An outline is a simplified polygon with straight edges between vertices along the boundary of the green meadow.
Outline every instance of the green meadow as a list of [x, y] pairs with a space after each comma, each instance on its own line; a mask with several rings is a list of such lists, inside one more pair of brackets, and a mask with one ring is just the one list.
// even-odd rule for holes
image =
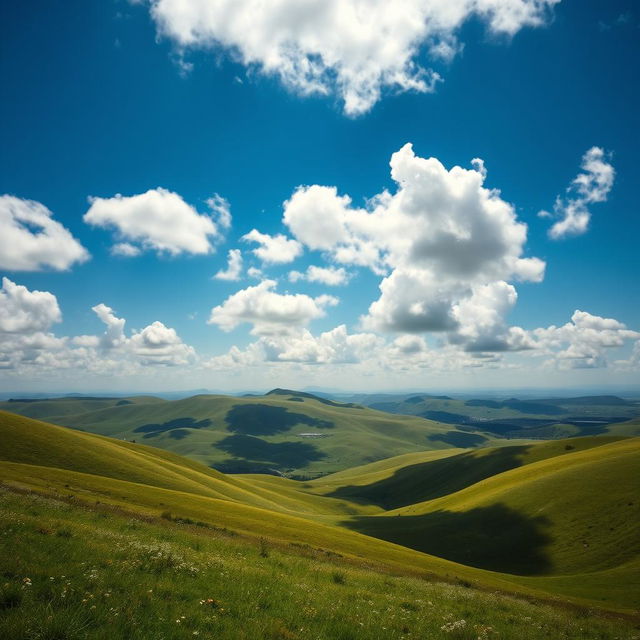
[[[451, 426], [419, 417], [395, 415], [350, 403], [339, 403], [302, 393], [276, 389], [263, 396], [239, 397], [204, 395], [173, 401], [149, 397], [114, 399], [63, 398], [50, 400], [0, 403], [0, 409], [76, 429], [162, 448], [193, 459], [228, 473], [279, 473], [302, 478], [311, 478], [396, 455], [428, 449], [452, 449], [446, 436]], [[496, 437], [487, 435], [487, 443], [498, 444]]]
[[467, 450], [456, 448], [407, 453], [307, 481], [260, 474], [229, 475], [162, 449], [57, 426], [0, 411], [0, 478], [2, 489], [0, 532], [0, 637], [15, 638], [293, 638], [557, 638], [632, 638], [640, 621], [640, 569], [639, 502], [640, 438], [605, 436]]

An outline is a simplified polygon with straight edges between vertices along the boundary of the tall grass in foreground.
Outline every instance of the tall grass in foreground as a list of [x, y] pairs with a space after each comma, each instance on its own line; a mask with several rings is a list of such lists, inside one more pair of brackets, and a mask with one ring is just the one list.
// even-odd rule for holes
[[256, 545], [244, 538], [165, 520], [146, 522], [113, 512], [93, 510], [33, 494], [23, 495], [0, 490], [0, 638], [11, 640], [142, 640], [205, 639], [212, 640], [363, 640], [451, 638], [467, 640], [561, 638], [628, 640], [640, 637], [640, 632], [633, 622], [600, 616], [589, 612], [546, 605], [458, 586], [368, 571], [308, 548], [273, 546], [263, 539]]

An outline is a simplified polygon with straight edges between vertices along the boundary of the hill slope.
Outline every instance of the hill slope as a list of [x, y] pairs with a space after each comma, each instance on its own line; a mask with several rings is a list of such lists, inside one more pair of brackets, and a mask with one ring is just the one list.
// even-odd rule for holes
[[[361, 532], [468, 565], [531, 577], [518, 580], [523, 584], [552, 585], [567, 594], [598, 593], [604, 599], [622, 599], [628, 602], [628, 590], [640, 588], [640, 535], [637, 524], [640, 520], [640, 439], [616, 440], [596, 438], [565, 454], [554, 455], [472, 482], [477, 471], [484, 469], [491, 450], [473, 453], [479, 467], [461, 466], [455, 460], [468, 454], [445, 459], [460, 470], [466, 468], [467, 480], [453, 479], [465, 487], [443, 496], [443, 485], [435, 486], [437, 497], [389, 511], [379, 516], [356, 516], [342, 523]], [[384, 482], [360, 488], [361, 495], [374, 495], [377, 489], [385, 500], [387, 487]], [[404, 468], [397, 483], [410, 483], [410, 476], [421, 471], [415, 468]], [[415, 477], [412, 487], [423, 487]], [[549, 444], [530, 449], [545, 448], [549, 454]], [[594, 440], [603, 442], [593, 447]]]
[[[97, 434], [153, 445], [188, 457], [227, 473], [276, 473], [307, 477], [330, 473], [390, 456], [427, 449], [447, 449], [454, 445], [447, 439], [452, 427], [422, 418], [390, 414], [350, 404], [343, 404], [301, 393], [276, 390], [264, 396], [244, 398], [205, 395], [174, 401], [146, 399], [131, 401], [108, 399], [102, 401], [66, 398], [41, 401], [0, 403], [0, 409]], [[473, 435], [485, 444], [497, 443], [494, 437]], [[74, 407], [82, 410], [73, 413]]]
[[14, 640], [55, 639], [62, 640], [129, 640], [207, 638], [222, 640], [349, 640], [399, 640], [408, 638], [463, 637], [537, 639], [553, 637], [610, 640], [633, 637], [634, 623], [589, 611], [577, 611], [495, 594], [374, 570], [307, 548], [253, 543], [241, 537], [163, 520], [137, 518], [101, 507], [85, 508], [70, 502], [0, 490], [0, 553], [3, 575], [0, 587], [0, 637]]
[[[547, 439], [616, 433], [616, 424], [640, 417], [640, 402], [612, 396], [591, 396], [560, 398], [525, 399], [511, 398], [503, 400], [477, 398], [465, 399], [423, 394], [407, 395], [361, 395], [348, 398], [372, 408], [392, 413], [418, 416], [457, 426], [459, 430], [467, 432], [470, 439], [477, 431], [510, 438], [524, 438]], [[640, 429], [636, 426], [635, 430], [627, 426], [626, 435], [640, 435]], [[452, 432], [452, 437], [459, 438], [459, 434]], [[461, 442], [459, 446], [472, 446]]]
[[[537, 596], [562, 594], [567, 600], [619, 610], [638, 608], [638, 573], [637, 496], [638, 440], [585, 439], [580, 448], [563, 453], [544, 443], [520, 453], [524, 465], [499, 473], [444, 496], [383, 513], [381, 507], [322, 495], [321, 482], [302, 483], [280, 478], [230, 477], [169, 453], [46, 424], [4, 412], [0, 416], [0, 479], [5, 487], [26, 488], [55, 495], [82, 505], [109, 504], [152, 518], [163, 514], [175, 521], [200, 523], [207, 530], [232, 530], [248, 537], [262, 537], [276, 544], [292, 544], [340, 556], [344, 561], [417, 576], [463, 581], [486, 588]], [[358, 479], [381, 473], [392, 478], [398, 468], [381, 462], [354, 474], [344, 473], [342, 481], [358, 487]], [[331, 494], [341, 480], [337, 475], [327, 479]], [[459, 454], [422, 464], [438, 464], [466, 454]]]

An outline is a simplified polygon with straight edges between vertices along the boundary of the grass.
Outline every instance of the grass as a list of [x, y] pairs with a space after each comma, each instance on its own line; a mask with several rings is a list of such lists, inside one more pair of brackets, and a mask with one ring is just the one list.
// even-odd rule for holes
[[514, 445], [497, 448], [486, 448], [469, 451], [453, 450], [438, 452], [424, 452], [391, 458], [387, 460], [315, 480], [309, 484], [319, 493], [356, 501], [360, 503], [371, 503], [389, 510], [448, 495], [503, 472], [540, 461], [603, 445], [621, 438], [611, 436], [599, 438], [587, 437], [572, 439], [570, 444], [565, 440], [533, 445]]
[[[443, 396], [414, 395], [365, 395], [349, 398], [370, 407], [398, 414], [420, 416], [452, 424], [466, 424], [465, 431], [494, 433], [502, 433], [511, 438], [553, 439], [580, 436], [608, 434], [640, 435], [640, 425], [637, 421], [640, 410], [640, 403], [611, 396], [588, 396], [576, 398], [557, 398], [522, 400], [512, 398], [504, 401], [486, 400], [468, 400]], [[479, 435], [452, 430], [444, 439], [453, 443], [460, 442], [459, 446], [473, 446], [464, 444], [464, 435], [469, 443], [473, 442], [469, 437]], [[620, 430], [616, 428], [617, 420], [632, 419]], [[434, 434], [434, 438], [442, 438], [441, 434]], [[483, 446], [491, 445], [486, 441]]]
[[[640, 590], [640, 537], [637, 526], [640, 519], [640, 477], [637, 472], [640, 467], [640, 442], [637, 438], [614, 441], [598, 437], [599, 446], [570, 450], [564, 455], [553, 456], [499, 473], [448, 495], [389, 511], [379, 516], [357, 516], [344, 523], [359, 531], [432, 554], [466, 564], [519, 575], [519, 583], [560, 590], [566, 595], [588, 594], [603, 603], [615, 601], [630, 608], [637, 607]], [[537, 575], [536, 579], [520, 580], [521, 575]]]
[[[109, 437], [153, 445], [230, 473], [279, 473], [298, 478], [312, 478], [393, 456], [427, 449], [440, 450], [453, 448], [446, 440], [433, 439], [451, 432], [451, 426], [414, 416], [396, 415], [348, 404], [339, 404], [306, 394], [279, 392], [262, 396], [241, 398], [226, 396], [203, 395], [175, 401], [153, 399], [127, 400], [128, 405], [111, 399], [82, 402], [75, 397], [41, 401], [0, 403], [0, 409]], [[486, 445], [501, 444], [500, 440], [487, 435]], [[321, 433], [322, 438], [308, 438], [300, 434]]]
[[[351, 571], [365, 571], [472, 586], [476, 590], [514, 594], [539, 599], [559, 599], [582, 606], [629, 613], [638, 609], [638, 586], [637, 472], [640, 449], [639, 439], [588, 438], [520, 447], [506, 454], [515, 463], [505, 470], [501, 462], [487, 477], [487, 461], [500, 460], [502, 449], [467, 452], [428, 452], [406, 456], [306, 483], [272, 477], [230, 477], [168, 452], [67, 429], [0, 412], [0, 480], [8, 491], [33, 490], [83, 513], [90, 509], [125, 511], [138, 522], [193, 531], [205, 536], [233, 535], [235, 543], [253, 546], [258, 557], [271, 561], [286, 548], [341, 561], [345, 584], [326, 578], [339, 587], [352, 586]], [[416, 480], [414, 499], [425, 491], [420, 481], [429, 465], [439, 465], [452, 463], [454, 481], [464, 469], [467, 478], [460, 489], [451, 484], [449, 493], [386, 511], [374, 494], [374, 502], [327, 496], [347, 486], [365, 493], [409, 470]], [[71, 519], [54, 523], [40, 517], [41, 540], [80, 546], [89, 542], [92, 532], [81, 532]], [[15, 545], [23, 555], [26, 542]], [[11, 563], [10, 545], [4, 552]], [[455, 460], [463, 456], [463, 467]]]
[[[0, 637], [16, 640], [171, 640], [200, 638], [210, 640], [395, 640], [415, 638], [514, 638], [532, 640], [540, 638], [631, 639], [637, 632], [633, 622], [584, 610], [559, 607], [488, 592], [345, 564], [343, 559], [300, 547], [271, 547], [265, 558], [259, 546], [242, 538], [162, 520], [132, 518], [116, 510], [83, 507], [37, 495], [0, 491]], [[70, 537], [55, 536], [57, 530], [70, 530]]]

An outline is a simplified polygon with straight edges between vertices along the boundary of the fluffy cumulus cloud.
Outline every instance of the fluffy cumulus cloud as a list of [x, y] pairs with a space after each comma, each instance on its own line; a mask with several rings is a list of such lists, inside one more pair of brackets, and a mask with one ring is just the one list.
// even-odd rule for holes
[[133, 334], [126, 345], [142, 365], [185, 365], [194, 358], [195, 354], [193, 348], [183, 343], [181, 339], [173, 328], [166, 327], [162, 322], [156, 321], [139, 332]]
[[549, 230], [549, 236], [553, 239], [560, 239], [567, 236], [584, 234], [588, 228], [591, 217], [589, 205], [606, 201], [615, 179], [615, 171], [604, 150], [598, 147], [592, 147], [582, 156], [581, 171], [568, 188], [566, 197], [558, 197], [554, 205], [553, 212], [541, 211], [538, 216], [558, 219]]
[[277, 77], [290, 89], [302, 94], [337, 95], [343, 104], [345, 113], [355, 116], [366, 112], [380, 99], [382, 90], [432, 92], [440, 77], [437, 73], [421, 64], [422, 60], [449, 61], [463, 48], [457, 36], [461, 26], [471, 18], [480, 18], [491, 34], [512, 36], [525, 27], [535, 27], [544, 23], [549, 11], [559, 0], [399, 0], [392, 2], [381, 0], [309, 0], [303, 3], [296, 0], [150, 0], [151, 13], [161, 34], [173, 40], [182, 51], [191, 48], [221, 48], [246, 66]]
[[338, 299], [326, 295], [313, 298], [304, 294], [279, 294], [273, 290], [277, 283], [273, 280], [265, 280], [257, 285], [241, 290], [230, 296], [220, 305], [212, 308], [208, 323], [217, 325], [224, 331], [230, 331], [242, 323], [253, 324], [252, 333], [258, 335], [280, 335], [288, 333], [293, 329], [305, 326], [312, 320], [325, 315], [325, 307], [337, 304]]
[[54, 366], [59, 359], [55, 356], [66, 348], [66, 339], [59, 339], [49, 332], [51, 327], [62, 320], [62, 315], [55, 295], [45, 291], [32, 291], [21, 285], [16, 284], [7, 278], [3, 278], [0, 293], [0, 369], [15, 370], [21, 366], [35, 369], [39, 367]]
[[230, 281], [236, 281], [240, 279], [243, 267], [243, 261], [241, 251], [238, 249], [233, 249], [228, 252], [228, 261], [226, 269], [218, 271], [214, 276], [215, 279]]
[[291, 271], [288, 276], [289, 281], [294, 283], [303, 280], [323, 284], [329, 286], [339, 286], [348, 284], [350, 276], [344, 268], [328, 267], [319, 267], [315, 265], [310, 265], [305, 272]]
[[471, 168], [453, 167], [447, 170], [437, 158], [423, 158], [416, 155], [408, 143], [391, 157], [391, 175], [397, 186], [393, 193], [384, 191], [370, 199], [366, 207], [356, 207], [349, 196], [339, 194], [336, 188], [316, 185], [299, 187], [285, 204], [283, 220], [295, 238], [310, 249], [322, 251], [334, 262], [367, 267], [384, 277], [380, 284], [380, 297], [371, 304], [363, 322], [366, 329], [402, 333], [449, 332], [451, 340], [468, 343], [469, 349], [478, 350], [482, 344], [495, 350], [524, 347], [524, 343], [506, 329], [503, 318], [515, 302], [516, 292], [509, 280], [540, 282], [544, 276], [545, 262], [525, 255], [527, 225], [518, 220], [513, 206], [502, 198], [498, 190], [484, 187], [487, 173], [482, 160], [474, 159]]
[[227, 354], [212, 358], [205, 363], [207, 367], [213, 369], [226, 369], [247, 366], [256, 366], [266, 363], [293, 363], [314, 365], [345, 364], [356, 364], [368, 358], [384, 345], [384, 340], [380, 337], [370, 333], [349, 334], [345, 325], [341, 325], [316, 337], [306, 329], [293, 330], [286, 336], [281, 335], [263, 336], [243, 350], [233, 346]]
[[90, 374], [134, 374], [142, 367], [153, 365], [184, 365], [196, 362], [196, 355], [192, 347], [185, 345], [174, 330], [157, 321], [130, 336], [125, 335], [125, 320], [118, 317], [110, 307], [102, 303], [92, 307], [95, 314], [106, 327], [101, 335], [56, 336], [51, 331], [52, 326], [63, 319], [56, 297], [52, 293], [43, 291], [32, 291], [3, 277], [0, 293], [0, 369], [8, 370], [17, 376], [45, 374], [50, 376], [53, 371], [73, 370]]
[[607, 365], [606, 350], [623, 346], [626, 341], [640, 338], [640, 332], [628, 329], [626, 325], [614, 319], [597, 316], [577, 309], [572, 316], [570, 322], [558, 327], [554, 326], [533, 330], [531, 334], [538, 352], [550, 355], [555, 363], [561, 368], [571, 369], [603, 367]]
[[[483, 325], [479, 331], [476, 325], [462, 330], [475, 332], [464, 341], [464, 350], [455, 341], [431, 346], [423, 336], [410, 333], [402, 334], [394, 338], [386, 338], [371, 332], [349, 333], [345, 325], [341, 325], [332, 330], [315, 335], [305, 328], [292, 328], [285, 334], [262, 335], [243, 349], [234, 346], [227, 352], [204, 361], [203, 366], [207, 369], [245, 371], [247, 367], [272, 367], [334, 365], [353, 365], [353, 376], [388, 375], [392, 373], [416, 375], [426, 371], [443, 374], [478, 369], [526, 370], [546, 375], [550, 367], [560, 370], [573, 369], [590, 369], [609, 366], [606, 352], [623, 346], [629, 341], [635, 341], [628, 359], [613, 361], [615, 371], [634, 371], [640, 368], [640, 332], [630, 330], [617, 320], [604, 318], [577, 310], [569, 322], [559, 327], [553, 326], [529, 331], [504, 325], [495, 313], [493, 301], [488, 304], [486, 299], [501, 298], [503, 304], [513, 304], [513, 293], [508, 287], [481, 289], [470, 303], [482, 308], [477, 313]], [[507, 352], [522, 351], [527, 359], [515, 360]], [[344, 369], [329, 369], [336, 372]]]
[[266, 264], [278, 264], [289, 263], [293, 261], [302, 254], [303, 250], [300, 243], [281, 234], [273, 236], [262, 233], [254, 229], [242, 237], [243, 241], [256, 243], [260, 246], [252, 250], [253, 254]]
[[[108, 350], [116, 348], [124, 344], [126, 341], [124, 330], [125, 324], [125, 320], [116, 316], [113, 309], [102, 303], [91, 308], [97, 316], [103, 322], [106, 327], [105, 331], [100, 337], [97, 342], [103, 349]], [[86, 337], [91, 339], [91, 336]]]
[[508, 327], [504, 318], [517, 302], [517, 293], [514, 286], [503, 281], [499, 281], [475, 287], [471, 296], [463, 300], [455, 306], [453, 312], [458, 321], [459, 328], [450, 338], [452, 343], [460, 342], [465, 345], [465, 350], [469, 352], [487, 352], [518, 351], [532, 349], [534, 344], [528, 333], [519, 327]]
[[220, 227], [230, 223], [227, 204], [218, 197], [207, 202], [212, 209], [211, 214], [200, 214], [195, 208], [184, 201], [180, 195], [162, 188], [158, 188], [133, 196], [123, 196], [119, 194], [111, 198], [90, 197], [90, 207], [83, 220], [90, 225], [114, 230], [119, 241], [112, 250], [116, 254], [124, 256], [135, 256], [142, 250], [148, 250], [175, 255], [183, 253], [194, 254], [207, 254], [213, 250], [212, 242], [220, 238]]
[[89, 254], [67, 229], [53, 218], [52, 212], [39, 202], [22, 199], [9, 195], [1, 195], [0, 200], [0, 268], [15, 271], [38, 271], [46, 269], [66, 270], [76, 263], [82, 263], [89, 259]]
[[30, 291], [26, 287], [18, 285], [4, 276], [0, 293], [0, 332], [4, 334], [24, 334], [47, 330], [55, 323], [60, 322], [62, 317], [56, 297], [52, 293], [41, 291]]

